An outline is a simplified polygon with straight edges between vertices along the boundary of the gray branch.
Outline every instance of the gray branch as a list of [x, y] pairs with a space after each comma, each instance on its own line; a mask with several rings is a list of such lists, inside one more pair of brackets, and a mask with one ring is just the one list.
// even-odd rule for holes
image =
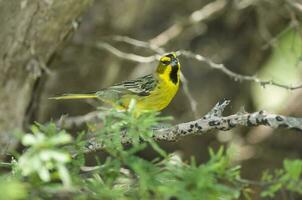
[[[192, 135], [199, 135], [207, 132], [211, 130], [220, 130], [225, 131], [234, 128], [239, 125], [249, 127], [264, 125], [275, 129], [280, 128], [294, 129], [298, 131], [302, 132], [302, 118], [289, 117], [287, 116], [272, 114], [265, 111], [260, 111], [252, 113], [248, 113], [244, 111], [241, 111], [235, 114], [227, 116], [221, 116], [225, 108], [230, 102], [229, 100], [224, 100], [217, 103], [206, 115], [201, 118], [194, 121], [187, 122], [178, 124], [168, 128], [162, 128], [154, 129], [154, 139], [158, 141], [175, 141], [185, 136]], [[89, 139], [85, 148], [84, 152], [88, 153], [94, 151], [104, 148], [104, 144], [95, 138]], [[122, 143], [131, 143], [131, 139], [127, 137], [127, 133], [122, 133], [123, 135]]]

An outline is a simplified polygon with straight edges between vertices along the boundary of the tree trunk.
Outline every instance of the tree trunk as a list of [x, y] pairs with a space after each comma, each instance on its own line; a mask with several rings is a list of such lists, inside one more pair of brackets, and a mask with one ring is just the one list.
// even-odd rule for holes
[[75, 28], [77, 18], [88, 8], [92, 0], [30, 0], [0, 0], [0, 23], [1, 27], [0, 36], [0, 122], [0, 158], [4, 156], [6, 152], [16, 146], [16, 142], [12, 136], [14, 130], [23, 128], [29, 107], [33, 104], [34, 91], [38, 81], [42, 74], [47, 70], [46, 66], [51, 57], [70, 32]]

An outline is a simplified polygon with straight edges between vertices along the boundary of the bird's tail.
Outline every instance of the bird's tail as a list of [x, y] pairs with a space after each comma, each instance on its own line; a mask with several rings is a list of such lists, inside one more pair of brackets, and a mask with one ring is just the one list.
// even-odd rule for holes
[[98, 98], [96, 94], [65, 94], [61, 96], [53, 97], [52, 97], [48, 99], [61, 100], [76, 99], [83, 99]]

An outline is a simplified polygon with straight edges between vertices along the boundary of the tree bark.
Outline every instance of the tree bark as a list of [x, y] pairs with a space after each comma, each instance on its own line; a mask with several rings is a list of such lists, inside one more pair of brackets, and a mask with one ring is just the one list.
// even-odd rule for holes
[[0, 159], [9, 150], [16, 146], [16, 142], [13, 138], [13, 131], [17, 129], [23, 129], [28, 109], [33, 102], [34, 91], [40, 76], [47, 71], [47, 64], [51, 57], [67, 36], [76, 26], [76, 21], [90, 5], [93, 0], [83, 0], [79, 1], [75, 0], [8, 0], [0, 0], [0, 23], [1, 27], [0, 36], [0, 123]]

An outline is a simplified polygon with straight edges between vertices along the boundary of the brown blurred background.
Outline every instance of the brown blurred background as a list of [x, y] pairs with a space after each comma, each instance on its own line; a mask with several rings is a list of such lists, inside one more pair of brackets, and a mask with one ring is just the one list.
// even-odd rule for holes
[[[218, 63], [222, 63], [232, 71], [246, 75], [257, 75], [262, 78], [290, 85], [298, 84], [301, 80], [301, 64], [302, 49], [300, 20], [302, 15], [302, 3], [298, 1], [282, 0], [259, 0], [207, 1], [203, 0], [197, 1], [170, 0], [166, 1], [154, 0], [96, 0], [85, 12], [79, 20], [74, 22], [74, 26], [79, 26], [67, 39], [65, 44], [55, 53], [48, 65], [49, 72], [44, 74], [41, 80], [35, 105], [29, 121], [35, 121], [44, 122], [57, 119], [64, 114], [71, 116], [82, 115], [96, 109], [94, 102], [80, 101], [52, 101], [49, 97], [65, 93], [76, 93], [96, 91], [111, 84], [152, 72], [157, 63], [137, 63], [120, 58], [105, 50], [97, 47], [98, 42], [108, 42], [121, 51], [146, 56], [154, 55], [153, 51], [112, 40], [112, 36], [122, 35], [144, 41], [151, 41], [158, 44], [155, 38], [173, 25], [180, 27], [178, 34], [162, 46], [168, 51], [175, 51], [185, 49], [202, 55]], [[231, 146], [236, 150], [233, 157], [234, 163], [242, 163], [243, 177], [250, 179], [260, 179], [262, 169], [281, 167], [283, 158], [300, 158], [302, 154], [302, 133], [280, 129], [276, 131], [264, 127], [248, 128], [239, 127], [226, 132], [210, 132], [201, 136], [192, 136], [175, 143], [162, 143], [162, 146], [170, 152], [177, 151], [186, 159], [194, 155], [200, 163], [208, 160], [208, 147], [218, 148], [220, 145]], [[258, 83], [244, 82], [239, 82], [230, 78], [225, 74], [208, 66], [207, 64], [181, 56], [182, 72], [188, 80], [188, 86], [194, 98], [197, 102], [197, 116], [201, 116], [211, 109], [216, 102], [224, 98], [231, 99], [231, 104], [224, 114], [231, 114], [237, 112], [243, 105], [246, 111], [251, 112], [262, 109], [275, 113], [294, 116], [302, 116], [302, 90], [296, 90], [292, 91], [271, 86], [261, 87]], [[189, 101], [185, 93], [181, 89], [171, 104], [161, 114], [174, 116], [172, 123], [182, 122], [195, 119], [195, 115], [191, 109]], [[193, 13], [197, 13], [213, 2], [220, 7], [208, 8], [216, 10], [204, 19], [196, 22], [190, 22]], [[146, 152], [146, 157], [153, 156]]]

